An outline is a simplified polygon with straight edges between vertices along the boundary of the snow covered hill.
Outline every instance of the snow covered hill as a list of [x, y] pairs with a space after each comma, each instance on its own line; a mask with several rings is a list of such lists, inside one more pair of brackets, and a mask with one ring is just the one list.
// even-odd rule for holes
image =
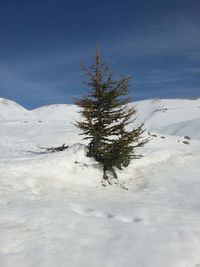
[[38, 118], [42, 120], [55, 121], [60, 121], [65, 120], [69, 121], [69, 120], [73, 121], [76, 118], [78, 118], [78, 109], [75, 105], [69, 104], [54, 104], [56, 105], [51, 105], [45, 106], [32, 110], [32, 114], [33, 112]]
[[[200, 99], [194, 100], [148, 100], [136, 102], [138, 110], [138, 122], [145, 122], [146, 127], [150, 130], [150, 142], [138, 151], [143, 157], [133, 161], [124, 171], [118, 171], [119, 184], [105, 187], [101, 186], [102, 167], [91, 158], [86, 157], [87, 149], [77, 128], [73, 124], [74, 120], [78, 118], [77, 107], [72, 105], [52, 105], [29, 111], [9, 100], [1, 99], [0, 104], [0, 235], [0, 267], [80, 267], [84, 266], [91, 267], [200, 267], [200, 170], [199, 166], [200, 158], [200, 132]], [[59, 153], [48, 153], [37, 146], [56, 146], [65, 143], [70, 146], [67, 150]], [[186, 135], [190, 136], [191, 140], [183, 138]]]
[[[191, 138], [200, 139], [199, 123], [200, 117], [200, 98], [198, 99], [153, 99], [140, 101], [130, 104], [136, 106], [138, 113], [138, 117], [137, 122], [140, 123], [144, 122], [146, 129], [172, 135], [177, 135], [182, 136], [187, 135], [191, 137]], [[12, 101], [4, 99], [0, 99], [0, 121], [32, 120], [49, 121], [55, 122], [64, 121], [71, 124], [80, 118], [79, 109], [75, 105], [69, 104], [58, 104], [45, 106], [29, 111]]]
[[36, 119], [36, 116], [30, 111], [29, 111], [21, 106], [15, 102], [7, 99], [1, 98], [0, 99], [0, 122], [3, 121], [7, 121], [26, 120], [31, 120]]
[[181, 122], [198, 118], [200, 118], [200, 98], [195, 100], [189, 99], [159, 99], [139, 101], [135, 103], [138, 109], [138, 114], [140, 121], [145, 121], [146, 126], [149, 128], [155, 128], [168, 125], [175, 123]]
[[155, 131], [167, 134], [178, 136], [188, 136], [194, 139], [199, 139], [200, 141], [200, 118], [196, 118], [196, 119], [187, 120], [175, 123], [170, 124], [166, 126], [162, 126], [154, 129]]
[[148, 100], [140, 101], [136, 102], [136, 106], [138, 110], [138, 120], [145, 123], [145, 127], [150, 130], [157, 131], [163, 133], [182, 136], [188, 135], [193, 138], [200, 139], [199, 123], [200, 117], [200, 98], [195, 100], [183, 99], [164, 99]]

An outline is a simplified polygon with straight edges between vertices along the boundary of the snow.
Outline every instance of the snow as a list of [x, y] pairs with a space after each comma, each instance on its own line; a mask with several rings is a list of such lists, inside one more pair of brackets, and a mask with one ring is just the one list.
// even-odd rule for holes
[[[120, 184], [105, 187], [101, 186], [102, 167], [92, 159], [86, 156], [87, 149], [78, 130], [73, 123], [79, 116], [77, 107], [70, 105], [52, 105], [29, 111], [8, 100], [0, 100], [0, 116], [4, 118], [0, 123], [0, 267], [50, 267], [61, 266], [78, 267], [84, 265], [88, 267], [120, 267], [124, 266], [149, 267], [200, 267], [200, 171], [199, 167], [200, 157], [200, 138], [199, 134], [200, 116], [200, 100], [175, 100], [150, 100], [140, 101], [136, 103], [138, 110], [138, 122], [144, 121], [149, 132], [150, 142], [138, 152], [143, 154], [142, 158], [134, 161], [123, 171], [118, 171]], [[57, 153], [46, 153], [37, 146], [56, 146], [64, 143], [70, 146], [67, 150]], [[184, 139], [186, 135], [190, 136], [190, 140]], [[24, 114], [28, 114], [24, 123]], [[183, 144], [186, 140], [190, 144]], [[129, 190], [124, 190], [124, 186]]]
[[168, 134], [181, 136], [188, 135], [193, 138], [200, 139], [199, 123], [200, 115], [200, 98], [194, 100], [190, 99], [163, 99], [147, 100], [136, 102], [136, 106], [138, 110], [138, 122], [145, 122], [145, 127], [150, 130], [154, 131]]
[[164, 133], [173, 135], [182, 136], [187, 135], [185, 136], [190, 136], [195, 139], [199, 139], [200, 141], [200, 118], [198, 118], [196, 119], [188, 120], [181, 122], [174, 123], [166, 126], [156, 128], [156, 131]]
[[13, 101], [7, 99], [1, 98], [0, 99], [0, 122], [3, 121], [24, 120], [29, 119], [36, 119], [35, 115], [31, 112], [27, 110]]
[[57, 104], [53, 105], [45, 106], [33, 110], [33, 113], [38, 116], [38, 118], [42, 119], [43, 120], [50, 120], [52, 121], [57, 120], [55, 121], [62, 120], [60, 121], [66, 120], [66, 118], [73, 120], [77, 117], [75, 116], [79, 117], [77, 113], [78, 109], [75, 105], [65, 104]]

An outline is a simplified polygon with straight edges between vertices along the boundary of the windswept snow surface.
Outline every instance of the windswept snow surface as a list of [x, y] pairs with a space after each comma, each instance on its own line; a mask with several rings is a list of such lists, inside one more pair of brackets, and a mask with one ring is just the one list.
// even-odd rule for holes
[[[137, 102], [139, 113], [138, 121], [144, 120], [150, 129], [159, 128], [159, 133], [151, 132], [151, 141], [142, 149], [137, 152], [145, 155], [140, 159], [133, 161], [131, 165], [122, 172], [118, 172], [121, 187], [117, 185], [102, 187], [100, 183], [102, 174], [101, 167], [93, 159], [86, 157], [87, 150], [73, 123], [79, 116], [76, 112], [76, 107], [71, 106], [68, 113], [64, 105], [52, 106], [46, 107], [32, 111], [36, 119], [31, 118], [25, 123], [20, 119], [7, 120], [0, 121], [0, 258], [0, 267], [77, 267], [81, 266], [94, 267], [200, 267], [200, 156], [199, 125], [198, 109], [199, 100], [176, 100], [173, 105], [182, 109], [173, 112], [173, 116], [157, 109], [172, 105], [173, 100], [158, 100], [152, 104], [152, 100]], [[56, 146], [65, 143], [71, 146], [67, 150], [57, 153], [47, 153], [36, 146]], [[195, 137], [188, 141], [183, 137], [188, 134], [189, 129], [188, 124], [192, 128], [190, 137]], [[187, 115], [182, 114], [185, 109], [189, 110]], [[127, 190], [123, 189], [125, 183]], [[183, 144], [186, 140], [189, 144]]]

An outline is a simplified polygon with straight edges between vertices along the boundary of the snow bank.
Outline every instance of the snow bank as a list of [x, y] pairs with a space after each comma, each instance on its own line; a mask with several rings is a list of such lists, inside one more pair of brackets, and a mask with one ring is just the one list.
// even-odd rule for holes
[[60, 188], [67, 187], [74, 185], [85, 186], [83, 185], [92, 186], [96, 186], [101, 178], [101, 173], [100, 166], [92, 159], [86, 156], [87, 149], [84, 145], [80, 144], [76, 144], [68, 148], [66, 151], [55, 153], [43, 153], [38, 151], [38, 154], [34, 152], [32, 159], [23, 159], [15, 160], [7, 165], [5, 170], [4, 163], [0, 165], [0, 170], [1, 184], [6, 188], [18, 191], [30, 189], [33, 193], [38, 194], [45, 191], [58, 187]]

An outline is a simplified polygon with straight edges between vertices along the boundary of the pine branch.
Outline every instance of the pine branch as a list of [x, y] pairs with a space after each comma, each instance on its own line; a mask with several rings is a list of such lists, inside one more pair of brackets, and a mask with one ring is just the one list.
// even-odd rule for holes
[[70, 146], [66, 146], [64, 143], [62, 146], [56, 147], [44, 147], [36, 146], [39, 148], [43, 150], [46, 150], [46, 152], [59, 152], [64, 150], [68, 148]]

